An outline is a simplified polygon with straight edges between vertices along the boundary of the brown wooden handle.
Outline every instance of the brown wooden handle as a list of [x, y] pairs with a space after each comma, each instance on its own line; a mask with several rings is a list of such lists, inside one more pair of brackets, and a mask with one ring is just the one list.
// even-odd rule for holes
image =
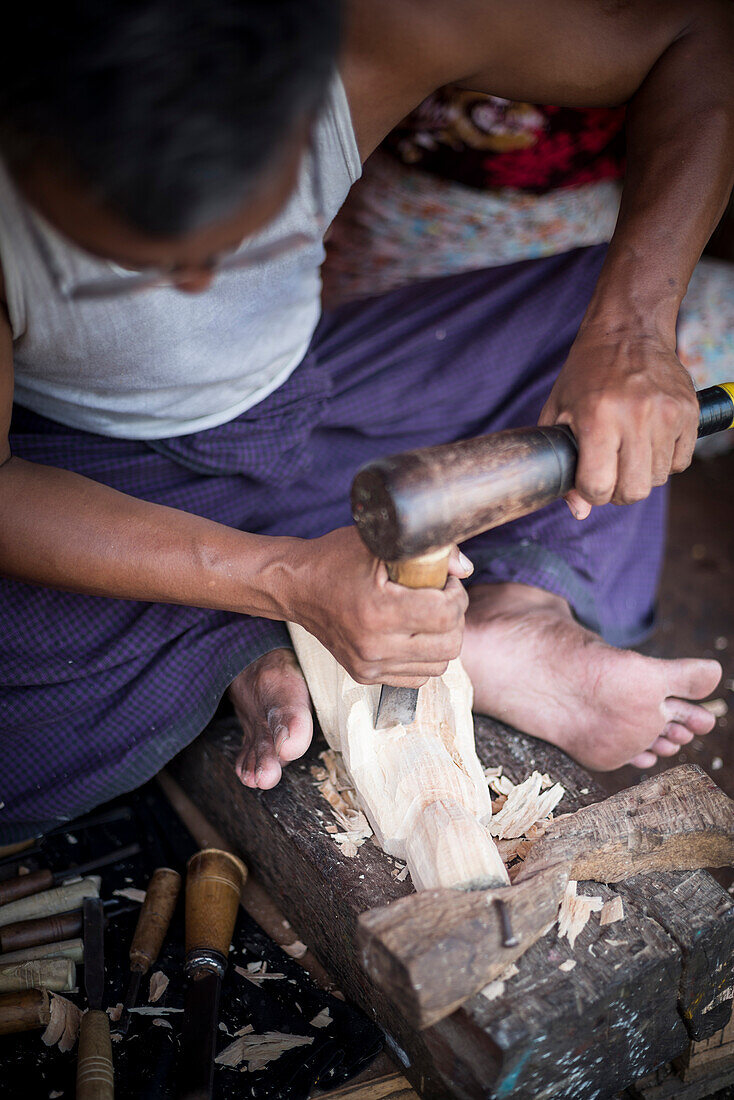
[[76, 882], [61, 886], [11, 902], [0, 909], [0, 926], [34, 918], [68, 911], [81, 905], [85, 897], [98, 897], [101, 883], [100, 876], [93, 875]]
[[114, 1100], [114, 1090], [113, 1067], [109, 1020], [106, 1013], [100, 1010], [89, 1010], [82, 1018], [80, 1027], [76, 1085], [76, 1100]]
[[448, 572], [448, 563], [452, 547], [443, 547], [438, 550], [428, 554], [402, 561], [386, 562], [389, 579], [394, 582], [413, 589], [428, 588], [443, 589], [446, 583]]
[[41, 989], [30, 989], [22, 992], [5, 994], [0, 997], [0, 1035], [15, 1033], [47, 1026], [50, 1018], [50, 999], [48, 993]]
[[41, 944], [51, 943], [79, 936], [82, 932], [83, 922], [81, 911], [76, 910], [71, 912], [19, 922], [0, 928], [0, 950], [5, 953]]
[[186, 955], [195, 950], [214, 950], [227, 957], [238, 909], [241, 891], [247, 876], [246, 867], [238, 858], [230, 853], [215, 849], [204, 849], [195, 854], [187, 864], [185, 927]]
[[0, 968], [16, 963], [28, 962], [37, 959], [60, 958], [70, 959], [75, 963], [83, 963], [83, 942], [81, 937], [54, 943], [44, 943], [0, 955]]
[[33, 988], [41, 988], [57, 992], [67, 991], [75, 987], [76, 979], [76, 971], [75, 964], [67, 958], [45, 958], [10, 965], [0, 969], [0, 992], [13, 992]]
[[539, 509], [569, 491], [574, 482], [577, 452], [573, 436], [568, 427], [513, 429], [473, 439], [405, 453], [373, 462], [359, 470], [352, 485], [352, 512], [365, 545], [378, 557], [388, 562], [412, 558], [454, 543], [460, 543], [472, 536]]
[[145, 899], [138, 919], [129, 954], [131, 969], [145, 973], [157, 958], [170, 923], [181, 887], [181, 876], [173, 869], [162, 867], [154, 872], [147, 887]]
[[0, 882], [0, 906], [5, 904], [49, 889], [53, 886], [53, 874], [48, 868]]

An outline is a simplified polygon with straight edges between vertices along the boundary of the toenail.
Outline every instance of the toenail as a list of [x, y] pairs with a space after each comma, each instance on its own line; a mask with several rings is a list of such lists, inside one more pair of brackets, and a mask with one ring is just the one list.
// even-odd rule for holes
[[260, 779], [261, 776], [263, 771], [263, 767], [259, 766], [256, 770], [254, 774], [254, 778], [256, 782]]
[[276, 752], [279, 752], [285, 742], [289, 737], [289, 732], [288, 727], [284, 725], [281, 725], [276, 729], [274, 741]]

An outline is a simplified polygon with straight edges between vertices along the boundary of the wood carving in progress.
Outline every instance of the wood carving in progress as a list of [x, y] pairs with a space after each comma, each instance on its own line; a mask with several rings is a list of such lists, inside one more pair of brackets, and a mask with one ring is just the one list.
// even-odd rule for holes
[[482, 821], [491, 818], [490, 793], [475, 751], [471, 683], [459, 661], [452, 662], [443, 677], [430, 679], [420, 690], [415, 722], [377, 731], [372, 725], [381, 687], [358, 685], [319, 642], [300, 626], [288, 624], [296, 653], [309, 687], [320, 726], [331, 748], [339, 752], [382, 850], [407, 862], [415, 889], [422, 890], [443, 887], [470, 889], [508, 885], [509, 879], [505, 866]]

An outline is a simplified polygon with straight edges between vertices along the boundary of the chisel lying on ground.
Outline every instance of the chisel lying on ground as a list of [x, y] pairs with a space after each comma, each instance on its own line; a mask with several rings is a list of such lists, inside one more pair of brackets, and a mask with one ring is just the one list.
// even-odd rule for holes
[[[693, 870], [734, 864], [734, 803], [698, 766], [686, 763], [598, 803], [557, 818], [542, 837], [533, 843], [511, 886], [499, 889], [471, 891], [426, 890], [361, 915], [358, 934], [365, 969], [411, 1023], [423, 1028], [437, 1022], [494, 979], [543, 935], [555, 918], [569, 878], [614, 883], [643, 872]], [[519, 943], [505, 947], [505, 932], [495, 899], [503, 899]]]
[[[352, 513], [360, 534], [372, 554], [386, 562], [390, 579], [412, 588], [443, 588], [447, 577], [448, 559], [453, 545], [537, 510], [567, 494], [574, 485], [578, 444], [568, 426], [555, 427], [512, 429], [464, 441], [407, 452], [369, 463], [357, 473], [352, 488]], [[725, 430], [734, 425], [734, 382], [708, 388], [698, 393], [700, 410], [699, 437]], [[384, 686], [375, 718], [376, 729], [410, 724], [415, 716], [418, 689]]]
[[91, 872], [135, 856], [140, 852], [140, 845], [135, 843], [126, 847], [113, 850], [105, 855], [89, 861], [81, 865], [60, 871], [53, 871], [47, 868], [16, 876], [0, 883], [0, 906], [30, 896], [40, 894], [73, 878], [81, 878]]
[[112, 1054], [109, 1017], [102, 1007], [104, 988], [104, 917], [103, 904], [99, 898], [86, 898], [83, 907], [85, 962], [84, 969], [84, 982], [88, 1003], [88, 1010], [82, 1017], [80, 1025], [76, 1082], [76, 1100], [113, 1100], [114, 1095]]

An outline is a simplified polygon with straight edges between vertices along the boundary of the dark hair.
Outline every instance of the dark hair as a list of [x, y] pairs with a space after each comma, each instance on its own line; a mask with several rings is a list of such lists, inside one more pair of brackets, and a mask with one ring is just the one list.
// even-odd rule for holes
[[0, 151], [12, 169], [42, 149], [46, 157], [65, 158], [103, 203], [152, 236], [181, 233], [222, 216], [239, 204], [302, 118], [317, 111], [334, 67], [339, 35], [339, 0], [82, 0], [49, 5], [43, 0], [16, 0], [5, 17], [0, 48]]

